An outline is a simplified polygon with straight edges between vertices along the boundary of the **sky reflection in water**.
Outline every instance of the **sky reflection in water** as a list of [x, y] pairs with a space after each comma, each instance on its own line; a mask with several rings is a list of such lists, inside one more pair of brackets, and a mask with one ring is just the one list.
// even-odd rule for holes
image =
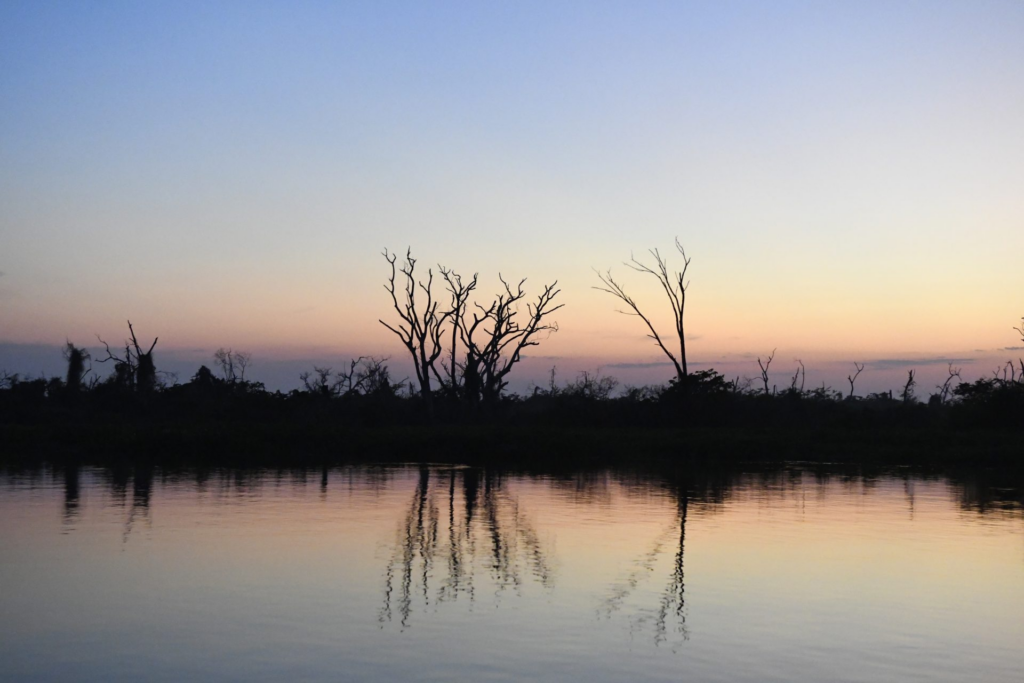
[[0, 681], [232, 680], [622, 680], [783, 681], [1012, 680], [1024, 660], [1024, 526], [1019, 475], [931, 477], [810, 471], [795, 466], [771, 472], [510, 474], [474, 467], [346, 467], [316, 472], [182, 472], [81, 469], [9, 473], [0, 483]]

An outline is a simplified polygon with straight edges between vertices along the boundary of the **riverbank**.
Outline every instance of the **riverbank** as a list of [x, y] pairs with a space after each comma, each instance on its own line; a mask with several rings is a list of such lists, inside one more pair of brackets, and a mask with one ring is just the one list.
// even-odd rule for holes
[[182, 423], [139, 422], [135, 423], [0, 424], [0, 463], [41, 460], [98, 464], [140, 461], [181, 465], [278, 466], [372, 461], [439, 462], [504, 465], [546, 462], [571, 466], [591, 464], [635, 464], [672, 461], [761, 461], [858, 462], [898, 465], [917, 464], [1024, 465], [1024, 445], [1018, 432], [988, 429], [964, 430], [894, 427], [863, 429], [850, 428], [694, 427], [685, 428], [567, 427], [491, 424], [374, 426], [238, 421]]

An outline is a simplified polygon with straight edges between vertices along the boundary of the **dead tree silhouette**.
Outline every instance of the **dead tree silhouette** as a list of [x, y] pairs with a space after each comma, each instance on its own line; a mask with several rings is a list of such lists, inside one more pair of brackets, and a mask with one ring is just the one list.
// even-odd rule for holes
[[916, 399], [914, 394], [916, 385], [917, 383], [915, 377], [916, 371], [912, 369], [908, 371], [908, 378], [901, 392], [901, 399], [904, 404], [914, 403]]
[[865, 365], [861, 363], [854, 362], [856, 373], [848, 376], [848, 381], [850, 384], [851, 389], [849, 399], [853, 399], [855, 395], [854, 392], [855, 382], [860, 373], [864, 370]]
[[526, 280], [522, 279], [515, 288], [499, 275], [499, 279], [504, 289], [487, 308], [478, 303], [470, 318], [469, 311], [464, 310], [458, 320], [461, 341], [467, 350], [463, 371], [463, 387], [465, 396], [472, 402], [482, 400], [489, 403], [496, 401], [508, 383], [505, 379], [520, 360], [525, 349], [540, 344], [539, 335], [558, 332], [558, 325], [554, 322], [549, 323], [544, 319], [561, 308], [564, 304], [552, 305], [559, 292], [556, 281], [545, 287], [534, 303], [525, 303], [526, 319], [522, 325], [517, 318], [520, 313], [519, 306], [526, 296], [523, 286]]
[[684, 320], [687, 287], [689, 283], [684, 279], [691, 260], [677, 238], [674, 244], [684, 260], [682, 270], [670, 274], [666, 263], [657, 249], [648, 250], [656, 262], [653, 267], [640, 262], [631, 255], [630, 261], [623, 263], [628, 267], [639, 272], [649, 274], [656, 278], [667, 296], [672, 311], [679, 348], [678, 357], [667, 347], [648, 316], [642, 312], [638, 304], [612, 276], [610, 268], [604, 274], [594, 269], [603, 285], [593, 288], [611, 294], [625, 304], [630, 310], [619, 310], [620, 313], [637, 316], [643, 321], [649, 331], [648, 335], [671, 361], [677, 373], [677, 381], [684, 386], [688, 377]]
[[949, 361], [948, 366], [948, 376], [942, 385], [937, 385], [938, 393], [938, 404], [943, 404], [948, 400], [953, 388], [952, 384], [954, 379], [961, 381], [961, 368], [954, 368], [953, 363]]
[[[803, 395], [805, 387], [806, 371], [803, 362], [799, 359], [794, 359], [798, 366], [791, 381], [790, 391]], [[799, 389], [797, 384], [799, 379]]]
[[107, 357], [97, 361], [103, 363], [113, 360], [115, 373], [114, 378], [115, 383], [123, 388], [142, 393], [150, 393], [156, 386], [156, 372], [153, 357], [153, 351], [158, 341], [156, 337], [147, 351], [143, 351], [137, 340], [132, 324], [129, 319], [128, 324], [131, 340], [125, 342], [124, 356], [118, 356], [114, 355], [109, 345], [102, 338], [97, 337], [100, 342], [104, 344]]
[[764, 395], [769, 396], [769, 371], [770, 365], [774, 358], [777, 349], [774, 349], [767, 357], [766, 361], [763, 364], [760, 355], [757, 360], [761, 373], [761, 377], [764, 387]]
[[306, 392], [328, 397], [339, 397], [352, 395], [375, 396], [393, 396], [405, 386], [406, 379], [396, 383], [392, 381], [389, 367], [385, 364], [389, 359], [385, 357], [362, 356], [351, 360], [347, 370], [333, 371], [331, 367], [314, 366], [312, 372], [306, 371], [300, 374], [299, 378]]
[[[473, 277], [467, 283], [463, 283], [461, 276], [450, 269], [440, 268], [441, 274], [445, 281], [451, 297], [450, 309], [453, 313], [451, 324], [451, 334], [448, 358], [441, 362], [446, 371], [448, 388], [458, 397], [463, 383], [458, 374], [460, 365], [458, 361], [458, 347], [459, 337], [467, 310], [469, 298], [478, 285], [478, 274], [474, 273]], [[463, 365], [463, 379], [465, 376], [465, 366]]]
[[[426, 283], [416, 280], [415, 269], [417, 260], [412, 257], [409, 247], [403, 266], [397, 267], [397, 255], [385, 249], [383, 254], [391, 267], [391, 274], [385, 286], [391, 297], [393, 306], [401, 321], [396, 327], [382, 320], [378, 321], [398, 337], [412, 357], [421, 397], [430, 408], [432, 395], [431, 376], [436, 377], [440, 383], [440, 376], [435, 365], [443, 350], [442, 336], [445, 323], [453, 314], [452, 310], [439, 310], [439, 303], [433, 296], [433, 269], [428, 269]], [[400, 271], [404, 279], [400, 294], [396, 280]], [[421, 303], [417, 302], [417, 292], [421, 292], [426, 299]]]
[[[380, 323], [397, 335], [412, 357], [421, 396], [430, 410], [433, 385], [450, 388], [452, 393], [474, 402], [496, 400], [507, 385], [506, 377], [521, 359], [524, 349], [540, 344], [539, 335], [558, 331], [557, 323], [547, 323], [547, 317], [563, 306], [552, 303], [560, 292], [556, 281], [546, 286], [533, 304], [525, 301], [524, 279], [514, 288], [499, 274], [503, 290], [486, 308], [478, 303], [471, 310], [468, 299], [477, 288], [478, 275], [466, 282], [453, 270], [438, 266], [451, 300], [444, 308], [433, 293], [433, 269], [428, 270], [425, 282], [416, 280], [415, 261], [409, 249], [402, 267], [397, 266], [397, 256], [385, 250], [384, 255], [391, 266], [391, 274], [385, 286], [401, 322], [394, 326], [380, 319]], [[458, 361], [460, 342], [465, 352], [463, 363]], [[450, 331], [450, 347], [445, 350], [443, 341]], [[397, 285], [400, 272], [405, 282]], [[524, 303], [526, 316], [520, 317]]]
[[220, 368], [223, 379], [232, 384], [245, 381], [245, 375], [246, 371], [252, 362], [252, 354], [244, 351], [236, 351], [230, 348], [226, 349], [222, 347], [217, 350], [214, 354], [214, 358], [215, 362]]

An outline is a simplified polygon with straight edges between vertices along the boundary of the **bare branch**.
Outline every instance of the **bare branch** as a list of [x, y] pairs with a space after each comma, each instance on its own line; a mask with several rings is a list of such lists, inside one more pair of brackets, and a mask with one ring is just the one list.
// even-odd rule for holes
[[649, 331], [648, 335], [672, 362], [680, 382], [684, 382], [688, 376], [688, 372], [685, 339], [684, 317], [688, 282], [685, 277], [690, 261], [677, 237], [674, 244], [684, 260], [682, 271], [670, 272], [666, 261], [655, 247], [647, 252], [654, 258], [654, 265], [648, 265], [631, 255], [629, 262], [624, 262], [625, 266], [635, 271], [653, 276], [662, 288], [668, 300], [673, 315], [675, 332], [679, 346], [678, 356], [669, 349], [649, 318], [641, 310], [637, 303], [613, 277], [610, 269], [603, 273], [595, 271], [603, 286], [596, 286], [592, 288], [611, 294], [627, 305], [629, 311], [618, 311], [625, 314], [638, 316], [643, 321]]
[[855, 382], [860, 373], [864, 370], [864, 364], [860, 363], [854, 362], [855, 367], [857, 372], [852, 375], [848, 375], [848, 380], [850, 384], [851, 388], [850, 394], [849, 398], [851, 399], [855, 396], [854, 392], [854, 388]]
[[774, 358], [777, 349], [774, 349], [767, 357], [766, 361], [763, 364], [759, 355], [757, 361], [761, 371], [761, 375], [764, 386], [765, 397], [769, 395], [769, 390], [768, 386], [769, 380], [769, 367]]

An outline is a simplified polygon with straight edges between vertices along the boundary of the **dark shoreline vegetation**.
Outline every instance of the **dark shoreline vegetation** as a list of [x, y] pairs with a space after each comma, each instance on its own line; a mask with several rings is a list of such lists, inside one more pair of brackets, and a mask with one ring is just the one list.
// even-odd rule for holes
[[528, 349], [559, 329], [548, 317], [559, 309], [557, 281], [545, 286], [534, 302], [527, 300], [523, 280], [514, 285], [499, 276], [502, 288], [487, 307], [473, 299], [478, 283], [439, 265], [440, 296], [432, 269], [418, 276], [410, 251], [403, 262], [385, 250], [391, 274], [385, 285], [393, 306], [393, 322], [379, 321], [399, 338], [414, 364], [415, 379], [393, 380], [386, 358], [361, 357], [342, 370], [316, 367], [301, 376], [302, 388], [282, 393], [245, 378], [252, 361], [250, 354], [222, 348], [213, 357], [215, 372], [204, 365], [184, 384], [156, 370], [156, 338], [145, 351], [129, 321], [129, 338], [117, 351], [101, 340], [113, 372], [100, 380], [86, 350], [66, 343], [67, 377], [26, 379], [0, 372], [0, 462], [45, 459], [92, 464], [128, 460], [178, 464], [279, 465], [368, 461], [432, 461], [488, 464], [535, 463], [581, 464], [659, 462], [686, 460], [1024, 464], [1024, 359], [1019, 368], [1011, 361], [991, 376], [967, 383], [950, 364], [947, 380], [922, 402], [913, 369], [901, 390], [856, 396], [856, 381], [864, 365], [855, 362], [847, 395], [826, 386], [807, 389], [802, 361], [782, 391], [768, 375], [775, 351], [759, 361], [758, 380], [728, 379], [713, 370], [689, 371], [684, 320], [689, 259], [677, 241], [683, 270], [672, 273], [658, 250], [650, 250], [653, 266], [632, 258], [626, 266], [659, 282], [675, 319], [673, 337], [661, 337], [642, 307], [609, 272], [599, 273], [600, 290], [614, 296], [643, 325], [676, 372], [665, 386], [620, 387], [614, 378], [587, 373], [560, 385], [555, 379], [525, 395], [507, 393], [508, 377]]
[[765, 395], [742, 391], [714, 375], [713, 390], [681, 392], [673, 388], [620, 395], [589, 391], [581, 384], [537, 390], [527, 397], [509, 395], [493, 405], [473, 407], [458, 401], [435, 400], [428, 417], [418, 396], [403, 396], [391, 387], [371, 393], [353, 392], [337, 395], [314, 391], [268, 392], [254, 382], [222, 380], [201, 372], [192, 381], [142, 393], [122, 391], [109, 382], [71, 395], [55, 382], [19, 382], [0, 392], [0, 461], [38, 460], [100, 464], [133, 460], [186, 465], [293, 465], [366, 461], [457, 462], [474, 464], [559, 463], [569, 466], [592, 464], [666, 463], [676, 460], [771, 461], [1024, 464], [1023, 384], [984, 379], [958, 388], [952, 399], [943, 403], [904, 402], [885, 395], [851, 400], [796, 391]]

